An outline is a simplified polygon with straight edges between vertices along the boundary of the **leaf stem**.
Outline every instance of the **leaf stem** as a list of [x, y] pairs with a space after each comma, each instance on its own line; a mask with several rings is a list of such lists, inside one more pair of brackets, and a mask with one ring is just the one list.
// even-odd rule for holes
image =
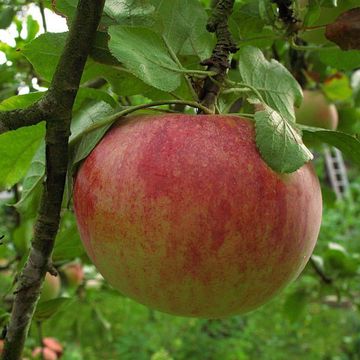
[[43, 26], [45, 34], [47, 31], [47, 26], [45, 14], [44, 4], [43, 0], [39, 0], [39, 7], [41, 15], [42, 21]]
[[138, 110], [149, 108], [162, 105], [180, 104], [189, 106], [195, 108], [201, 109], [203, 113], [208, 114], [213, 114], [210, 109], [206, 108], [206, 107], [199, 103], [194, 101], [176, 100], [163, 100], [161, 101], [156, 101], [151, 103], [143, 104], [138, 105], [127, 108], [107, 117], [96, 123], [92, 125], [87, 128], [81, 133], [72, 138], [69, 143], [71, 146], [78, 142], [84, 135], [92, 131], [104, 126], [112, 123], [119, 118], [125, 116]]
[[[180, 69], [184, 68], [183, 67], [181, 63], [176, 54], [168, 43], [165, 37], [163, 37], [163, 39], [171, 57], [176, 62]], [[191, 93], [194, 100], [197, 100], [198, 98], [196, 93], [189, 78], [186, 76], [185, 75], [186, 82], [189, 89]]]
[[242, 117], [248, 118], [252, 120], [252, 118], [253, 120], [255, 116], [254, 114], [246, 113], [229, 113], [229, 115], [236, 115]]
[[290, 42], [290, 44], [291, 48], [292, 48], [299, 51], [315, 51], [332, 50], [339, 49], [339, 47], [335, 46], [318, 46], [304, 45], [300, 45], [296, 44], [295, 40], [293, 37]]
[[248, 88], [229, 88], [224, 90], [223, 89], [222, 94], [237, 93], [240, 93], [252, 91]]
[[199, 75], [203, 77], [210, 77], [216, 75], [216, 72], [213, 71], [199, 70], [183, 69], [178, 72], [194, 75]]
[[[247, 88], [251, 90], [258, 98], [261, 102], [265, 103], [265, 102], [262, 96], [258, 90], [254, 87], [250, 85], [243, 83], [234, 82], [230, 80], [226, 80], [226, 83], [233, 86], [239, 86], [238, 90], [239, 89], [243, 88]], [[243, 89], [242, 91], [244, 91]]]

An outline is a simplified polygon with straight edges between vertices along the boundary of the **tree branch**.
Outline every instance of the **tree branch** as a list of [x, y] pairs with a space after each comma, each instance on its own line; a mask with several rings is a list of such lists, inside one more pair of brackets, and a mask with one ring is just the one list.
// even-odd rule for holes
[[279, 14], [279, 19], [284, 23], [287, 28], [287, 33], [290, 35], [296, 33], [297, 33], [299, 24], [299, 22], [295, 15], [295, 13], [292, 7], [293, 7], [293, 0], [272, 0], [272, 2], [276, 4], [278, 8]]
[[20, 109], [9, 111], [0, 111], [0, 134], [4, 133], [11, 130], [15, 130], [21, 127], [34, 125], [40, 122], [46, 118], [44, 105], [41, 99], [35, 103], [29, 107], [24, 109]]
[[314, 260], [311, 256], [309, 261], [311, 265], [316, 273], [325, 284], [332, 284], [333, 282], [333, 280], [325, 274], [322, 270]]
[[220, 86], [223, 82], [226, 75], [227, 71], [230, 66], [229, 61], [229, 54], [237, 52], [237, 47], [231, 36], [228, 26], [228, 20], [231, 14], [235, 0], [220, 0], [213, 2], [214, 6], [212, 14], [209, 19], [207, 26], [207, 30], [210, 32], [215, 32], [217, 37], [217, 43], [210, 58], [202, 62], [202, 65], [208, 65], [207, 70], [217, 73], [213, 78], [207, 78], [204, 83], [200, 96], [201, 103], [206, 107], [214, 111], [216, 100], [220, 91]]
[[[48, 92], [43, 99], [33, 106], [35, 112], [45, 104], [47, 109], [46, 114], [46, 132], [46, 177], [37, 220], [35, 225], [34, 236], [28, 259], [20, 276], [17, 288], [10, 321], [6, 335], [4, 352], [2, 356], [2, 360], [20, 360], [25, 341], [46, 272], [51, 268], [51, 258], [55, 237], [59, 227], [60, 213], [66, 175], [68, 159], [68, 141], [70, 130], [72, 108], [79, 86], [86, 60], [91, 48], [100, 19], [105, 0], [80, 0], [77, 9], [65, 46]], [[35, 117], [25, 117], [35, 121]], [[25, 114], [30, 110], [26, 109]]]

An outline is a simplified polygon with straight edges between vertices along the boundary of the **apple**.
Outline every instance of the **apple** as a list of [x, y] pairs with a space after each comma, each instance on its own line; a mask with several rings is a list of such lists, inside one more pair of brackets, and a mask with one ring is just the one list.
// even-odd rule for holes
[[67, 283], [70, 287], [78, 287], [82, 282], [84, 278], [84, 273], [82, 265], [78, 263], [71, 263], [64, 265], [61, 269], [62, 273], [63, 273]]
[[63, 350], [63, 348], [59, 341], [57, 339], [50, 337], [47, 337], [43, 338], [42, 342], [44, 346], [45, 347], [50, 349], [54, 352], [59, 356], [62, 354]]
[[43, 348], [37, 347], [33, 350], [32, 355], [32, 356], [34, 359], [53, 360], [57, 360], [58, 358], [57, 353], [52, 350], [49, 348], [45, 347]]
[[123, 294], [154, 309], [177, 315], [210, 318], [219, 318], [252, 310], [265, 303], [299, 275], [309, 259], [316, 242], [321, 222], [322, 204], [320, 186], [311, 164], [307, 164], [292, 174], [279, 174], [270, 169], [261, 157], [256, 147], [254, 125], [248, 119], [226, 115], [167, 115], [132, 117], [120, 120], [104, 137], [82, 164], [75, 178], [74, 191], [74, 207], [80, 234], [88, 255], [106, 280]]
[[47, 273], [45, 277], [45, 278], [40, 297], [39, 302], [43, 302], [51, 300], [59, 296], [61, 287], [61, 282], [59, 276], [54, 276], [49, 273]]
[[319, 91], [315, 91], [303, 90], [304, 97], [303, 102], [299, 108], [295, 110], [296, 116], [296, 121], [300, 124], [332, 130], [336, 130], [338, 123], [338, 115], [337, 110], [334, 104], [329, 104], [326, 99], [324, 95]]

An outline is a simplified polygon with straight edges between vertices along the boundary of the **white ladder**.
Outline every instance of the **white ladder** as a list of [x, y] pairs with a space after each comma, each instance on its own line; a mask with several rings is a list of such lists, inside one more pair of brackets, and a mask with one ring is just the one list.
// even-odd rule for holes
[[341, 200], [347, 192], [349, 187], [349, 183], [348, 179], [347, 172], [341, 151], [334, 147], [324, 146], [325, 163], [331, 186], [335, 193], [337, 198]]

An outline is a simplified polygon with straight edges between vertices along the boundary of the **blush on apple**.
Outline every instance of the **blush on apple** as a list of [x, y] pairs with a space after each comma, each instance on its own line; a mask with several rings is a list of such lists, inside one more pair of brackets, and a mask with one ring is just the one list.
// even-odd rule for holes
[[80, 263], [74, 262], [75, 263], [70, 263], [65, 265], [61, 268], [61, 272], [62, 272], [65, 278], [67, 285], [71, 287], [78, 287], [82, 282], [84, 278], [84, 271], [82, 266]]
[[46, 347], [42, 348], [41, 347], [37, 347], [33, 350], [32, 354], [33, 358], [37, 359], [50, 360], [57, 360], [58, 358], [57, 353], [52, 350]]
[[51, 350], [57, 354], [60, 357], [63, 352], [63, 348], [59, 341], [57, 339], [50, 337], [44, 337], [42, 341], [44, 347], [45, 347]]
[[217, 318], [246, 312], [262, 305], [298, 276], [306, 264], [315, 245], [321, 223], [322, 203], [319, 183], [310, 163], [291, 174], [279, 174], [270, 169], [262, 159], [255, 145], [253, 122], [236, 116], [216, 115], [190, 115], [178, 114], [134, 117], [121, 121], [111, 129], [83, 163], [75, 179], [74, 205], [79, 231], [88, 254], [103, 276], [122, 293], [152, 308], [175, 315]]

